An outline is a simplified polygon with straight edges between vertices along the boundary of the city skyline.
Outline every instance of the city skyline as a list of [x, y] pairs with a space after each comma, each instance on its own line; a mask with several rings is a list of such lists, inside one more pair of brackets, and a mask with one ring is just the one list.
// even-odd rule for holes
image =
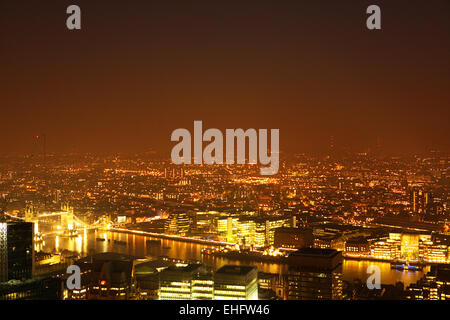
[[[450, 300], [450, 89], [450, 0], [342, 1], [329, 0], [243, 1], [171, 0], [97, 1], [17, 0], [0, 3], [0, 101], [1, 107], [0, 144], [0, 300], [186, 300], [166, 309], [167, 301], [147, 302], [177, 316], [278, 315], [275, 300]], [[248, 300], [234, 305], [191, 300]]]
[[[370, 153], [349, 153], [344, 157], [299, 155], [281, 161], [278, 175], [261, 177], [258, 165], [245, 164], [235, 165], [175, 165], [168, 159], [153, 159], [146, 154], [129, 156], [82, 154], [57, 154], [46, 157], [3, 157], [0, 163], [0, 243], [1, 268], [0, 299], [104, 300], [227, 299], [290, 300], [441, 299], [450, 298], [446, 285], [450, 262], [448, 154], [434, 152], [422, 157], [383, 157]], [[71, 266], [83, 273], [79, 288], [69, 286]], [[375, 286], [369, 286], [371, 271], [375, 273]], [[245, 264], [251, 269], [238, 269]], [[220, 270], [228, 270], [222, 278]]]

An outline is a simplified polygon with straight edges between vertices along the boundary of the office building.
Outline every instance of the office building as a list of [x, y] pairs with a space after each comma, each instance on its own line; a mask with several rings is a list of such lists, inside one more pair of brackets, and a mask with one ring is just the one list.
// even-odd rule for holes
[[231, 265], [226, 265], [217, 270], [214, 276], [214, 299], [219, 300], [258, 300], [258, 275], [256, 267]]
[[4, 219], [2, 223], [0, 220], [0, 282], [5, 282], [11, 280], [20, 280], [31, 279], [33, 275], [34, 263], [34, 230], [33, 223], [23, 222], [6, 222]]
[[406, 298], [410, 300], [450, 300], [450, 266], [447, 264], [439, 264], [435, 265], [432, 265], [430, 271], [421, 279], [418, 282], [407, 287], [406, 292]]
[[169, 216], [166, 220], [164, 228], [166, 233], [173, 234], [181, 235], [183, 236], [187, 234], [190, 228], [191, 222], [189, 217], [187, 213], [183, 212], [177, 212], [175, 213], [171, 213]]
[[[201, 264], [180, 264], [173, 265], [161, 271], [159, 279], [160, 283], [159, 287], [159, 300], [188, 300], [192, 299], [193, 287], [193, 283], [194, 275], [200, 272]], [[199, 291], [197, 290], [194, 292], [199, 293]]]
[[337, 300], [342, 299], [343, 295], [342, 290], [342, 253], [333, 249], [303, 248], [289, 255], [288, 260], [289, 269], [288, 276], [289, 291], [288, 296], [288, 300], [323, 300]]
[[214, 299], [214, 279], [212, 274], [207, 272], [199, 272], [194, 275], [192, 281], [192, 286], [191, 299], [196, 300], [210, 300]]
[[370, 254], [370, 246], [366, 238], [362, 237], [356, 237], [350, 239], [346, 241], [345, 246], [345, 252], [347, 256], [359, 257], [363, 257], [371, 255]]
[[248, 245], [263, 246], [267, 246], [274, 245], [275, 234], [275, 230], [282, 227], [290, 227], [292, 223], [292, 219], [284, 217], [224, 217], [217, 220], [217, 229], [220, 235], [225, 241]]

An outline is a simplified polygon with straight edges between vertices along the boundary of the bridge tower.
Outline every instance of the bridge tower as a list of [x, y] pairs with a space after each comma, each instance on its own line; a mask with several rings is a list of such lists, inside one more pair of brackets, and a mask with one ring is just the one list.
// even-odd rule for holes
[[35, 210], [32, 204], [27, 204], [25, 210], [25, 221], [28, 222], [34, 222], [35, 214]]
[[69, 203], [64, 203], [66, 204], [62, 204], [62, 211], [67, 213], [61, 215], [61, 225], [65, 228], [69, 230], [75, 229], [74, 228], [74, 212], [73, 207], [70, 206]]

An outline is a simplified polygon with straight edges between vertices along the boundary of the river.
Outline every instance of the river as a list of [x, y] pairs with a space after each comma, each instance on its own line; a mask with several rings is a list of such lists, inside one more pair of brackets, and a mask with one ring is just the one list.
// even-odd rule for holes
[[[235, 260], [229, 260], [225, 258], [204, 258], [201, 254], [202, 249], [209, 246], [200, 244], [173, 240], [161, 239], [161, 246], [147, 245], [146, 240], [155, 238], [145, 236], [114, 232], [94, 231], [88, 231], [75, 238], [71, 238], [56, 236], [49, 236], [45, 237], [44, 242], [36, 245], [36, 249], [48, 252], [54, 251], [59, 252], [65, 249], [85, 255], [93, 253], [106, 252], [114, 252], [126, 254], [156, 258], [160, 256], [165, 256], [185, 260], [201, 260], [207, 265], [215, 267], [216, 269], [225, 264], [241, 264], [240, 262]], [[355, 279], [359, 279], [365, 283], [368, 276], [366, 272], [369, 265], [375, 265], [379, 267], [381, 271], [381, 280], [382, 284], [394, 284], [399, 281], [403, 282], [406, 286], [417, 281], [429, 270], [426, 268], [422, 271], [413, 272], [393, 270], [388, 262], [361, 261], [353, 260], [344, 260], [343, 265], [343, 276], [344, 280], [351, 281]], [[287, 271], [287, 266], [274, 263], [250, 262], [247, 261], [242, 264], [250, 264], [258, 267], [259, 271], [274, 273], [283, 273]], [[104, 241], [96, 241], [97, 237], [107, 239]], [[127, 244], [119, 244], [113, 240], [123, 241]]]

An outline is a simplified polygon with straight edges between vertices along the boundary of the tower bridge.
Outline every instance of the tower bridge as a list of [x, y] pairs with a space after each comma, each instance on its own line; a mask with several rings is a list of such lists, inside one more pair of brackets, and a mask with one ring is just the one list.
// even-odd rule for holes
[[75, 235], [79, 230], [94, 229], [102, 229], [107, 227], [107, 221], [101, 218], [91, 224], [87, 223], [82, 219], [78, 218], [74, 213], [73, 207], [72, 207], [68, 203], [61, 205], [61, 210], [49, 212], [42, 212], [38, 213], [32, 205], [27, 205], [25, 209], [25, 217], [19, 217], [8, 214], [10, 217], [34, 223], [35, 225], [35, 234], [39, 236], [39, 226], [46, 225], [50, 227], [50, 231], [45, 233], [62, 233], [66, 235]]

